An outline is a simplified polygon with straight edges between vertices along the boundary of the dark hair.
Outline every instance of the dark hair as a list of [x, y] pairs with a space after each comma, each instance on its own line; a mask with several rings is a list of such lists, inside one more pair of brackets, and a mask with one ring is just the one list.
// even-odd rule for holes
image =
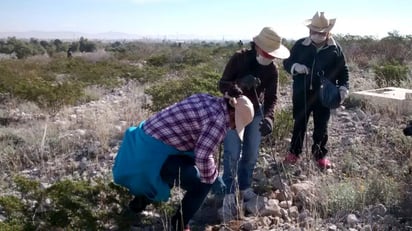
[[[243, 95], [243, 91], [241, 89], [237, 84], [234, 84], [232, 85], [228, 88], [227, 93], [228, 96], [237, 98], [242, 95]], [[233, 106], [229, 103], [229, 99], [227, 98], [225, 99], [227, 104], [229, 108], [229, 109], [234, 110]]]
[[254, 41], [251, 41], [250, 44], [251, 49], [254, 50], [256, 49], [256, 45]]

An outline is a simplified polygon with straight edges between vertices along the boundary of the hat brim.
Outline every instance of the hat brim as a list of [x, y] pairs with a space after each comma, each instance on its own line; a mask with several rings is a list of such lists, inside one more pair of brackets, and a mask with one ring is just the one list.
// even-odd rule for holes
[[312, 19], [306, 19], [304, 23], [310, 30], [322, 33], [325, 32], [330, 32], [334, 26], [336, 22], [336, 19], [331, 19], [330, 18], [328, 27], [320, 28], [313, 25], [312, 24]]
[[252, 102], [245, 96], [240, 96], [237, 100], [237, 102], [235, 106], [235, 122], [236, 130], [238, 134], [241, 141], [243, 141], [244, 131], [245, 127], [253, 120], [254, 112], [254, 110]]
[[289, 57], [290, 55], [290, 51], [285, 46], [281, 44], [279, 48], [271, 52], [266, 52], [270, 55], [277, 58], [281, 59], [285, 59]]
[[253, 39], [253, 40], [257, 46], [258, 46], [267, 53], [272, 56], [276, 58], [283, 59], [285, 59], [289, 57], [290, 56], [290, 52], [289, 49], [284, 46], [285, 45], [280, 44], [279, 48], [275, 49], [277, 50], [270, 51], [264, 50], [261, 45], [263, 42], [260, 40], [258, 36], [255, 36]]

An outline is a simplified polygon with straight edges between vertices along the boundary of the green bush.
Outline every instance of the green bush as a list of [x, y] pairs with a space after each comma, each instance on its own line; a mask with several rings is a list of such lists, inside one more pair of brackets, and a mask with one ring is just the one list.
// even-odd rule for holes
[[273, 129], [272, 138], [276, 140], [281, 140], [287, 137], [289, 137], [291, 132], [293, 128], [294, 122], [292, 112], [292, 108], [290, 107], [288, 108], [280, 109], [275, 111], [275, 116]]
[[145, 66], [142, 68], [136, 68], [126, 73], [124, 77], [137, 80], [141, 83], [143, 84], [148, 83], [152, 83], [161, 80], [166, 76], [167, 72], [165, 67], [159, 66]]
[[[88, 86], [95, 85], [110, 88], [119, 85], [119, 77], [134, 77], [125, 73], [132, 73], [137, 69], [135, 66], [129, 65], [113, 60], [98, 61], [96, 62], [85, 60], [79, 57], [75, 57], [71, 59], [63, 58], [53, 58], [48, 62], [40, 62], [25, 60], [4, 60], [0, 61], [0, 90], [1, 93], [7, 93], [17, 98], [34, 102], [38, 104], [42, 108], [55, 110], [67, 105], [72, 105], [86, 100], [83, 89]], [[143, 80], [147, 75], [142, 75]], [[155, 75], [151, 73], [150, 78]]]
[[391, 64], [383, 64], [385, 65], [378, 66], [374, 66], [375, 78], [378, 87], [387, 87], [391, 86], [398, 87], [400, 86], [401, 82], [407, 80], [408, 75], [407, 75], [409, 70], [407, 66], [403, 65]]
[[166, 54], [161, 54], [159, 55], [154, 55], [148, 58], [147, 61], [148, 64], [154, 66], [158, 67], [163, 66], [169, 63], [168, 58]]
[[145, 90], [145, 93], [151, 96], [152, 101], [151, 105], [145, 105], [150, 111], [156, 112], [191, 95], [197, 93], [209, 93], [214, 95], [218, 95], [220, 94], [217, 88], [217, 84], [220, 74], [212, 72], [197, 72], [196, 74], [183, 77], [182, 79], [168, 80], [153, 86]]
[[84, 181], [73, 181], [65, 180], [54, 183], [50, 188], [42, 188], [39, 182], [35, 181], [19, 176], [14, 179], [16, 186], [16, 190], [21, 193], [21, 196], [0, 196], [0, 205], [5, 212], [6, 220], [0, 223], [0, 230], [50, 230], [59, 229], [70, 230], [105, 230], [105, 224], [116, 224], [119, 228], [123, 229], [129, 226], [117, 206], [126, 204], [130, 199], [129, 193], [125, 189], [111, 183], [97, 182], [93, 183]]
[[279, 72], [278, 81], [279, 87], [283, 87], [288, 85], [291, 84], [292, 80], [291, 76], [282, 68], [279, 68], [278, 66]]
[[393, 178], [385, 176], [381, 174], [373, 174], [366, 179], [359, 179], [349, 178], [340, 182], [333, 184], [328, 183], [325, 187], [326, 198], [322, 199], [321, 211], [323, 212], [323, 216], [330, 216], [341, 211], [362, 211], [363, 208], [381, 203], [388, 207], [398, 207], [402, 197], [400, 189], [401, 189], [401, 185]]

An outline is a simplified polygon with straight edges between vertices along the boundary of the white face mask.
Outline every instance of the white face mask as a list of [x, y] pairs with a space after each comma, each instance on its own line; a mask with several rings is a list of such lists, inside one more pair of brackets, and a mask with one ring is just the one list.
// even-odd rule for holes
[[256, 59], [259, 64], [265, 66], [270, 65], [273, 61], [273, 59], [269, 59], [264, 57], [259, 54], [257, 54]]
[[326, 35], [315, 34], [311, 34], [313, 35], [310, 35], [310, 38], [314, 43], [319, 44], [325, 41], [326, 41], [327, 37]]

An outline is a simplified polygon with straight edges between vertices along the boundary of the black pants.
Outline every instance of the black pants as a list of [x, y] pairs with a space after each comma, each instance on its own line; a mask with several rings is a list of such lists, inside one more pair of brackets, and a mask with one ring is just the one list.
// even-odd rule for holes
[[294, 125], [290, 149], [290, 152], [298, 156], [302, 153], [302, 149], [307, 126], [308, 120], [311, 113], [313, 113], [313, 120], [314, 124], [312, 152], [313, 156], [317, 160], [325, 157], [328, 151], [325, 146], [328, 140], [328, 136], [327, 132], [328, 126], [328, 122], [330, 118], [330, 109], [325, 107], [321, 105], [317, 92], [308, 90], [306, 95], [302, 92], [294, 92], [293, 97], [293, 109]]
[[[163, 180], [168, 183], [171, 188], [176, 185], [187, 191], [186, 192], [181, 203], [181, 207], [178, 208], [176, 213], [172, 218], [172, 222], [173, 230], [181, 231], [185, 227], [186, 227], [193, 216], [201, 206], [205, 199], [211, 188], [212, 184], [207, 184], [200, 182], [200, 175], [193, 158], [185, 155], [173, 155], [168, 157], [168, 158], [163, 165], [160, 174]], [[130, 203], [141, 210], [139, 212], [143, 211], [146, 206], [152, 202], [143, 196], [136, 196]], [[133, 207], [129, 204], [131, 208]]]

